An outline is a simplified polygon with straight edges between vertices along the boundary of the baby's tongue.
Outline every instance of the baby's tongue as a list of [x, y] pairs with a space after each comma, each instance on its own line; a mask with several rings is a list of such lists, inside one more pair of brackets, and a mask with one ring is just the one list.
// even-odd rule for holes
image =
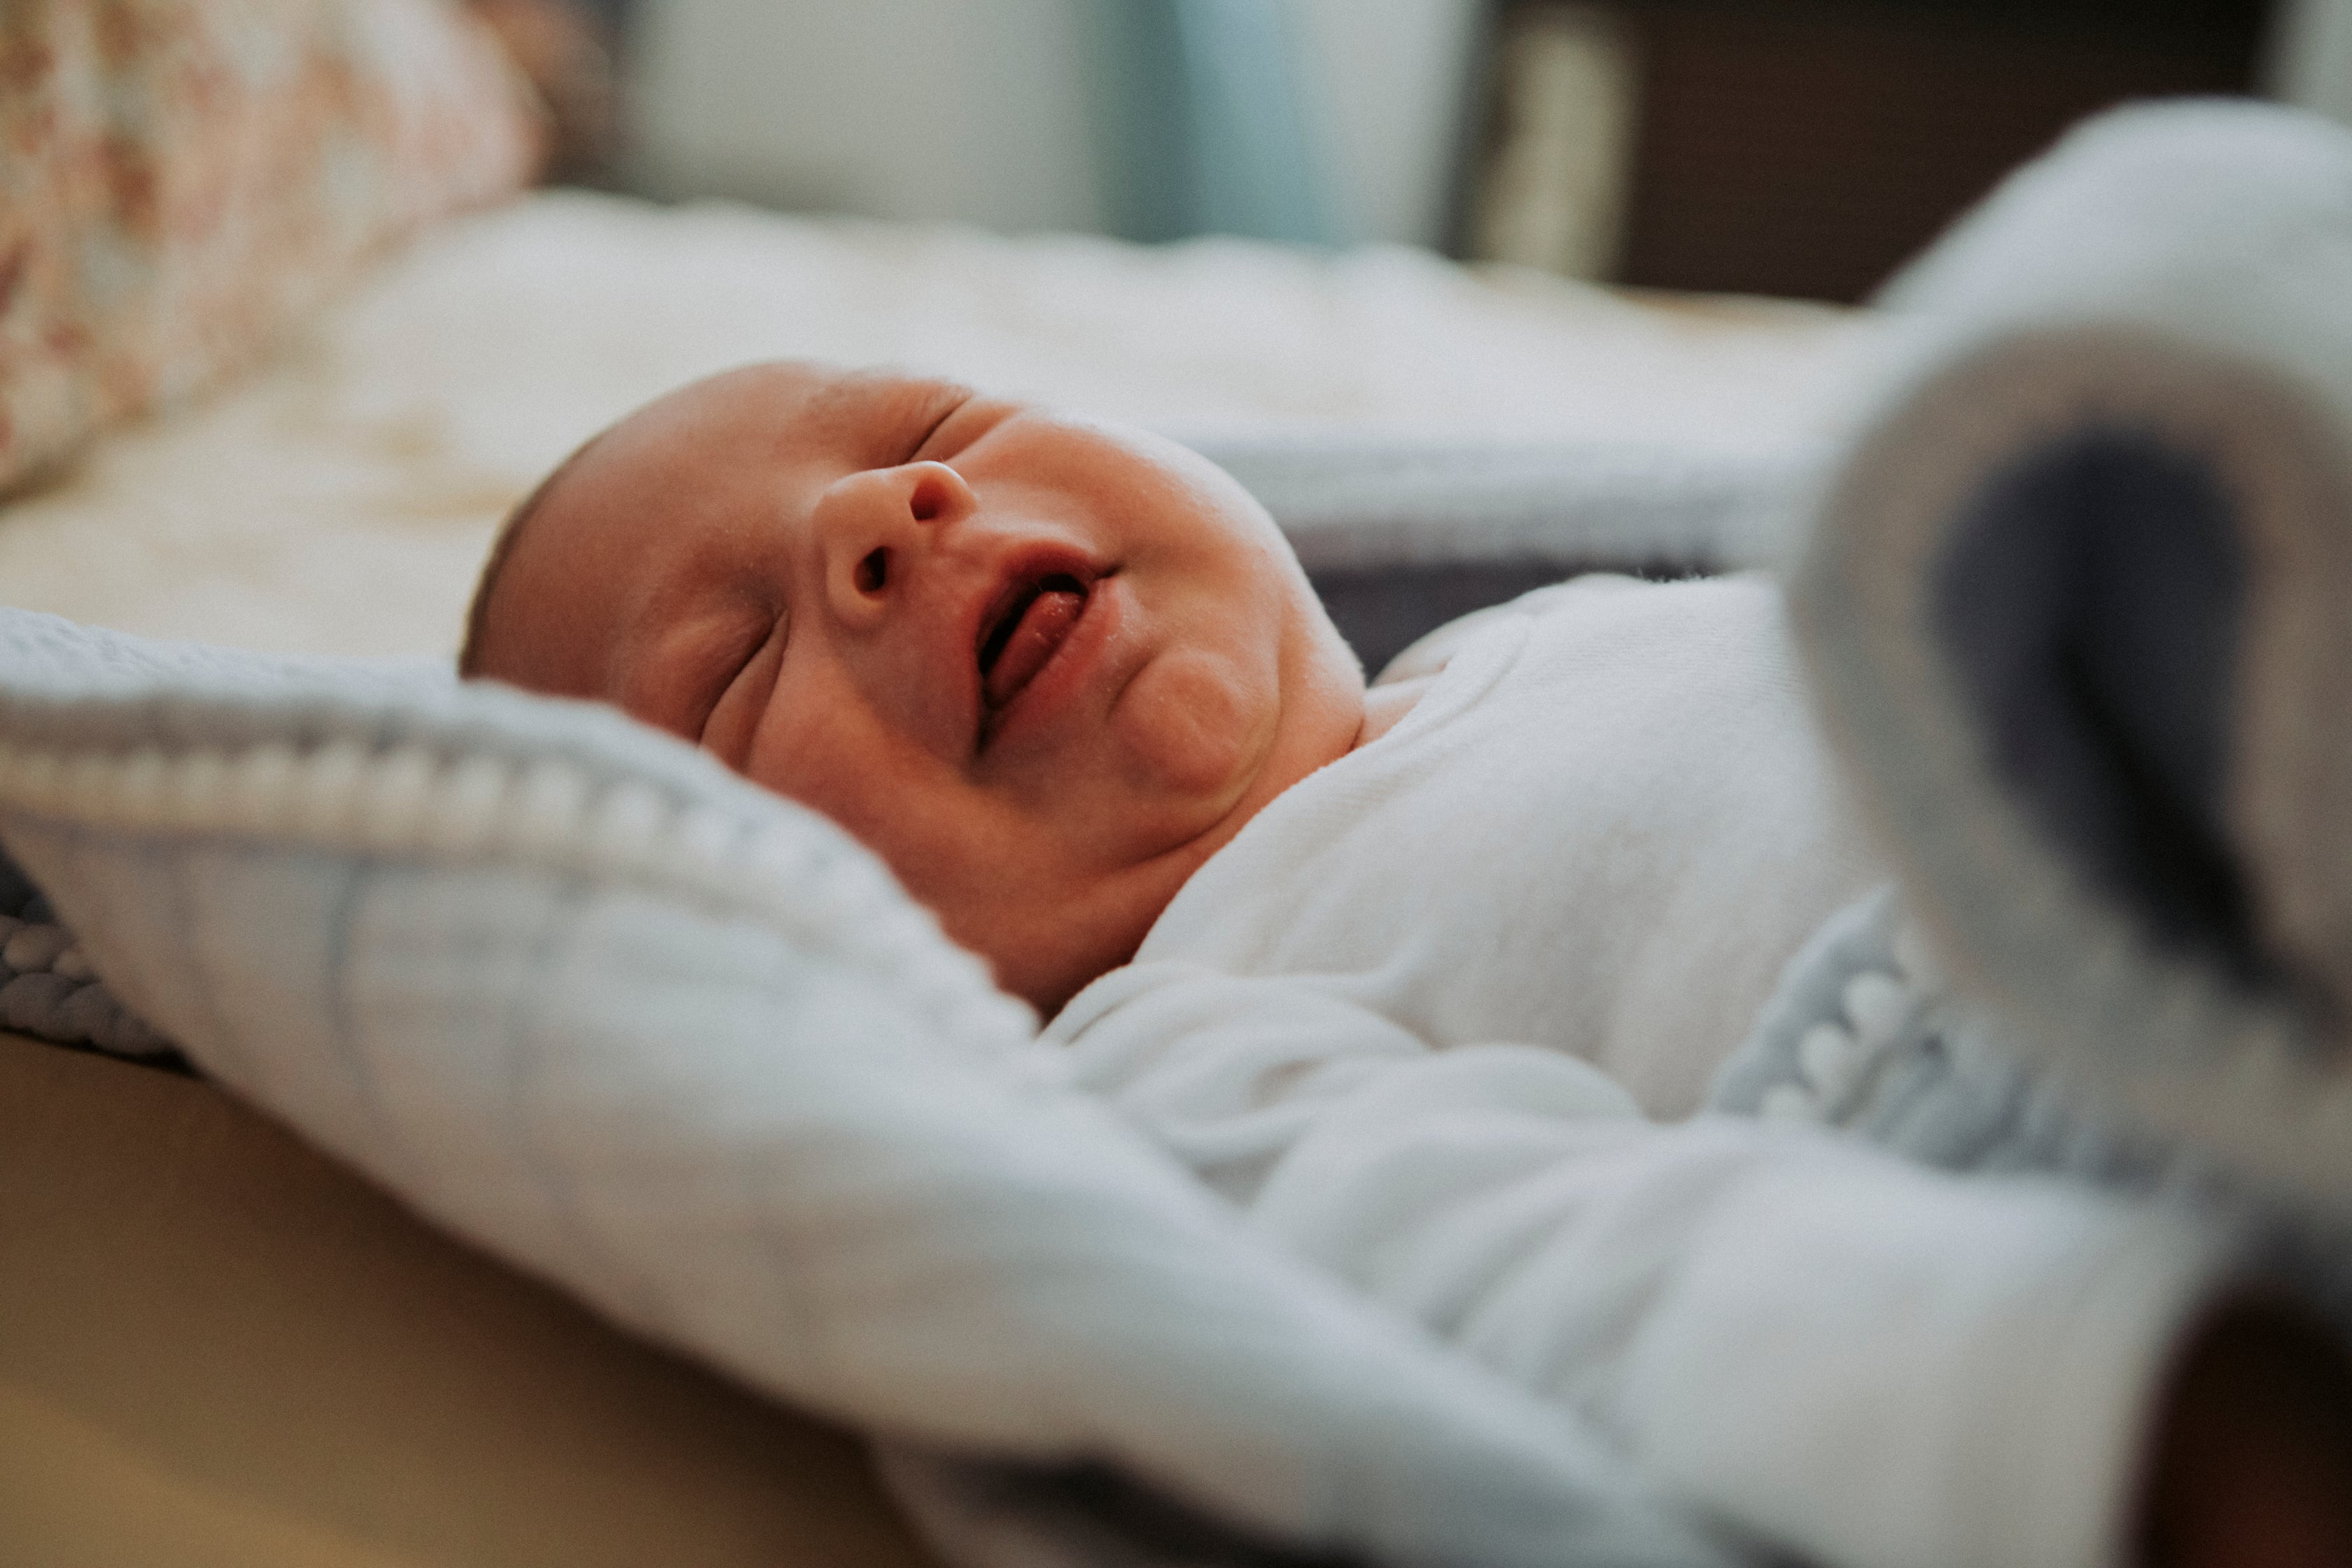
[[1084, 594], [1065, 590], [1041, 591], [1023, 613], [1013, 633], [984, 679], [984, 692], [991, 706], [1002, 706], [1017, 694], [1049, 659], [1080, 616], [1085, 605]]

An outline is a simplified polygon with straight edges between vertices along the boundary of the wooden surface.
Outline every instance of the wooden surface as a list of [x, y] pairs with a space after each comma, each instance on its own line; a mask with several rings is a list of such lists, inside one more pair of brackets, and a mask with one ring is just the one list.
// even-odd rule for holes
[[209, 1085], [0, 1035], [0, 1568], [495, 1568], [742, 1564], [894, 1568], [928, 1562], [880, 1495], [857, 1443], [613, 1331], [568, 1301], [429, 1229], [392, 1201]]

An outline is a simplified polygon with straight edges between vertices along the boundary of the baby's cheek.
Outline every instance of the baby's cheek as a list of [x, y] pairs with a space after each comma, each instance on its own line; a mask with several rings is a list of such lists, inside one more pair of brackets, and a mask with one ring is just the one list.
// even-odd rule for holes
[[1249, 766], [1264, 749], [1273, 721], [1272, 690], [1225, 658], [1202, 649], [1170, 649], [1146, 666], [1130, 683], [1109, 719], [1129, 762], [1130, 783], [1140, 791], [1169, 793], [1223, 804], [1244, 785]]

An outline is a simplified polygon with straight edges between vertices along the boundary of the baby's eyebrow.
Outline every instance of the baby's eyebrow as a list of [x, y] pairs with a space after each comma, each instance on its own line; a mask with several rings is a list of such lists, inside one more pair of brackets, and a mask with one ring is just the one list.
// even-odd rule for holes
[[812, 396], [801, 410], [800, 426], [854, 447], [863, 460], [877, 463], [899, 459], [896, 443], [940, 418], [957, 403], [972, 395], [971, 388], [945, 378], [904, 378], [851, 375], [832, 384]]

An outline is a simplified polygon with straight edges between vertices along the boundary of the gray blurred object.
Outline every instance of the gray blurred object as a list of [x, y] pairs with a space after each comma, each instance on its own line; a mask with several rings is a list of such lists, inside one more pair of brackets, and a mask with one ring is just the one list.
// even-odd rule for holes
[[1291, 434], [1194, 443], [1252, 491], [1286, 531], [1342, 634], [1373, 674], [1417, 637], [1448, 620], [1579, 573], [1599, 570], [1671, 578], [1760, 564], [1774, 553], [1777, 529], [1814, 454], [1759, 457], [1605, 442], [1545, 446]]
[[2343, 700], [2352, 682], [2352, 139], [2316, 115], [2211, 100], [2104, 116], [2009, 184], [1897, 283], [1886, 302], [1914, 321], [1917, 350], [1823, 489], [1791, 599], [1828, 721], [1921, 922], [1970, 994], [2002, 1013], [2027, 1058], [2091, 1089], [2148, 1128], [2210, 1149], [2251, 1184], [2352, 1209], [2352, 736]]

